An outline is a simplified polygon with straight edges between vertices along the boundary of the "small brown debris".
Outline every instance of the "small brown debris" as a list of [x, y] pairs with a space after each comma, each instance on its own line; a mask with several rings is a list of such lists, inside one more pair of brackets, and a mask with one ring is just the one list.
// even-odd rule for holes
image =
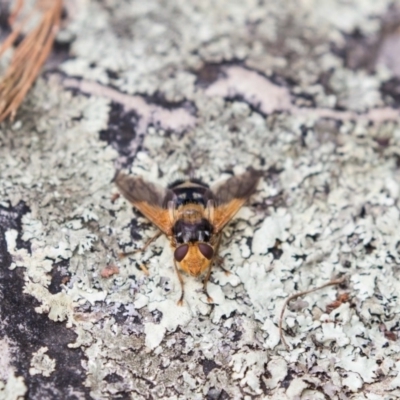
[[374, 138], [374, 141], [381, 147], [385, 148], [389, 147], [391, 138], [389, 137], [380, 137], [378, 138]]
[[395, 332], [390, 331], [386, 330], [384, 333], [384, 334], [387, 339], [392, 341], [396, 341], [398, 337], [397, 336]]
[[117, 274], [119, 274], [119, 269], [117, 266], [113, 265], [108, 265], [102, 270], [100, 274], [102, 278], [109, 278], [114, 275]]
[[348, 293], [343, 293], [339, 295], [338, 295], [336, 300], [326, 306], [326, 312], [327, 314], [331, 313], [334, 309], [338, 308], [340, 305], [349, 301], [350, 297]]
[[61, 279], [61, 283], [65, 285], [66, 284], [70, 281], [70, 276], [65, 276]]
[[380, 330], [388, 340], [395, 341], [398, 339], [396, 332], [391, 331], [386, 328], [385, 324], [381, 324], [380, 326]]

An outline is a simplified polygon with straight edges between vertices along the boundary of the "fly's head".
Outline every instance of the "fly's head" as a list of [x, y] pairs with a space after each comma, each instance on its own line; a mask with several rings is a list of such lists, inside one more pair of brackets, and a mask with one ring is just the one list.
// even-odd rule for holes
[[208, 243], [202, 242], [189, 242], [187, 243], [179, 244], [175, 249], [174, 254], [174, 258], [176, 262], [178, 262], [182, 270], [193, 276], [199, 276], [209, 268], [214, 256], [215, 248]]

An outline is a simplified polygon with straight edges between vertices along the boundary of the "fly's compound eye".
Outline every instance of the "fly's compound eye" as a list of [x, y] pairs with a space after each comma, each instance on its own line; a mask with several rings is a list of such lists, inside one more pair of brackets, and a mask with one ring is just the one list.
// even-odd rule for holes
[[209, 260], [210, 260], [213, 258], [214, 252], [213, 248], [210, 245], [202, 243], [200, 243], [199, 242], [198, 247], [202, 255]]
[[174, 252], [174, 257], [176, 261], [180, 262], [184, 259], [188, 252], [189, 246], [186, 244], [179, 246]]

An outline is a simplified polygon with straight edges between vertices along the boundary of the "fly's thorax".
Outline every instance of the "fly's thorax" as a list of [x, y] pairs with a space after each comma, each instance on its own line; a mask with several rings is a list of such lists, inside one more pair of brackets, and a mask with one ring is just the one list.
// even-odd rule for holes
[[[212, 225], [206, 216], [206, 205], [212, 194], [208, 186], [197, 180], [191, 180], [187, 181], [178, 181], [169, 186], [174, 194], [173, 204], [174, 214], [174, 225], [172, 229], [173, 238], [176, 246], [185, 243], [205, 242], [206, 243], [210, 241], [212, 237], [213, 229]], [[193, 255], [195, 250], [190, 250]]]
[[177, 219], [172, 229], [173, 236], [177, 244], [193, 242], [209, 242], [211, 239], [213, 231], [213, 228], [210, 222], [205, 218], [204, 219], [203, 213], [197, 213], [196, 211], [189, 208]]
[[204, 216], [205, 209], [203, 205], [202, 204], [194, 203], [189, 203], [182, 205], [177, 208], [176, 213], [177, 219], [181, 219], [188, 223], [196, 223], [200, 221]]

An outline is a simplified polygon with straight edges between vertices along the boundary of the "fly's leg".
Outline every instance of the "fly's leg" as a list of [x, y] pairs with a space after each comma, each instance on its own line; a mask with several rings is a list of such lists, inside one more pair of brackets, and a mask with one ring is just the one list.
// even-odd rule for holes
[[214, 256], [209, 265], [206, 276], [205, 277], [203, 283], [203, 290], [207, 297], [207, 302], [209, 303], [213, 303], [213, 301], [212, 297], [208, 295], [207, 288], [207, 284], [209, 280], [211, 274], [212, 266], [215, 260], [216, 261], [217, 261], [219, 256], [217, 255], [222, 236], [223, 235], [219, 234], [217, 240], [217, 242], [215, 248]]
[[215, 262], [224, 272], [227, 276], [231, 274], [231, 272], [223, 267], [224, 260], [222, 256], [217, 255], [215, 258]]
[[115, 202], [120, 196], [120, 194], [118, 193], [114, 193], [111, 198], [110, 201], [111, 199], [111, 203], [115, 203]]
[[155, 235], [148, 240], [142, 248], [134, 250], [135, 251], [125, 252], [119, 253], [119, 258], [121, 259], [126, 257], [140, 252], [144, 252], [152, 242], [161, 236], [162, 232], [160, 231], [158, 231]]
[[147, 276], [149, 276], [149, 271], [145, 264], [140, 264], [139, 267], [142, 272]]
[[136, 250], [136, 252], [143, 252], [148, 248], [150, 244], [162, 235], [162, 232], [160, 231], [158, 231], [155, 235], [148, 240], [143, 247], [143, 248]]
[[211, 274], [212, 264], [212, 262], [211, 262], [208, 268], [208, 270], [205, 278], [203, 282], [203, 290], [205, 294], [207, 297], [207, 302], [209, 303], [213, 303], [213, 300], [211, 296], [210, 297], [207, 291], [207, 284]]
[[177, 264], [174, 259], [174, 265], [176, 272], [177, 273], [181, 288], [181, 294], [180, 298], [177, 303], [180, 307], [181, 306], [183, 305], [184, 291], [184, 284], [182, 276], [177, 266]]

